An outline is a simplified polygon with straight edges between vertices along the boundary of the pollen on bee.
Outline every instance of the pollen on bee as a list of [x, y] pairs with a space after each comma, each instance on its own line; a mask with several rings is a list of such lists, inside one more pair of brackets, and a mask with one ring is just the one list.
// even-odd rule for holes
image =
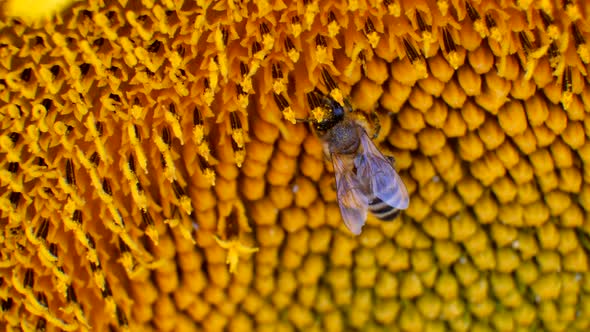
[[312, 92], [307, 94], [307, 98], [308, 104], [311, 110], [311, 114], [314, 120], [318, 122], [322, 121], [326, 116], [324, 108], [321, 105], [319, 98], [315, 92]]

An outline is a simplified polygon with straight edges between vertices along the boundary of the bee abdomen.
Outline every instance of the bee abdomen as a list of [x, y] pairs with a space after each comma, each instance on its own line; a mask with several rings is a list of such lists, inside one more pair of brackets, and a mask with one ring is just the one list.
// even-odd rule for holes
[[369, 204], [369, 210], [374, 216], [383, 221], [392, 221], [400, 214], [400, 210], [391, 206], [384, 202], [378, 197], [374, 197]]

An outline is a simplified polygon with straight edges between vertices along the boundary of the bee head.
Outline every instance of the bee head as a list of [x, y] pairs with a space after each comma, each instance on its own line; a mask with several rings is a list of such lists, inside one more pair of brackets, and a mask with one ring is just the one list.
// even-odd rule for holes
[[318, 114], [314, 114], [312, 123], [315, 130], [321, 133], [325, 132], [332, 128], [339, 122], [343, 120], [345, 115], [345, 110], [343, 106], [335, 100], [329, 96], [316, 94], [314, 102], [309, 104], [312, 105], [313, 109], [318, 110]]

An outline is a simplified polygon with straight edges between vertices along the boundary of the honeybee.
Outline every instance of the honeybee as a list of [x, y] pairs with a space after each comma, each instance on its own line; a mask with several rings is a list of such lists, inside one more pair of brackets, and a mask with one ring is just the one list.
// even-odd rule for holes
[[369, 210], [377, 218], [384, 221], [393, 221], [401, 211], [409, 206], [409, 196], [405, 185], [393, 166], [393, 158], [385, 157], [375, 145], [360, 122], [351, 115], [354, 111], [349, 102], [345, 100], [343, 106], [331, 97], [316, 90], [308, 95], [308, 102], [313, 110], [320, 106], [325, 113], [320, 120], [315, 118], [304, 120], [311, 123], [314, 130], [323, 143], [324, 153], [327, 159], [332, 161], [335, 174], [337, 196], [340, 210], [344, 223], [351, 232], [356, 235], [360, 234]]

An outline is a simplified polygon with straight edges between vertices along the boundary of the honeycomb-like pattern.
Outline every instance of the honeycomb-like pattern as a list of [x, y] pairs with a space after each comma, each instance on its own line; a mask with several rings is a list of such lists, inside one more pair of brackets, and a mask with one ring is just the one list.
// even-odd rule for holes
[[[5, 330], [255, 331], [587, 331], [590, 327], [590, 276], [588, 270], [590, 243], [590, 91], [587, 81], [590, 6], [584, 1], [467, 1], [463, 0], [305, 1], [93, 1], [75, 3], [50, 20], [33, 23], [3, 14], [0, 20], [0, 325]], [[330, 167], [324, 160], [321, 144], [305, 125], [294, 121], [309, 117], [306, 94], [318, 87], [338, 99], [349, 95], [353, 106], [366, 113], [376, 109], [382, 127], [376, 142], [383, 151], [396, 157], [396, 165], [411, 194], [411, 205], [396, 222], [385, 223], [370, 219], [357, 238], [342, 225]]]

